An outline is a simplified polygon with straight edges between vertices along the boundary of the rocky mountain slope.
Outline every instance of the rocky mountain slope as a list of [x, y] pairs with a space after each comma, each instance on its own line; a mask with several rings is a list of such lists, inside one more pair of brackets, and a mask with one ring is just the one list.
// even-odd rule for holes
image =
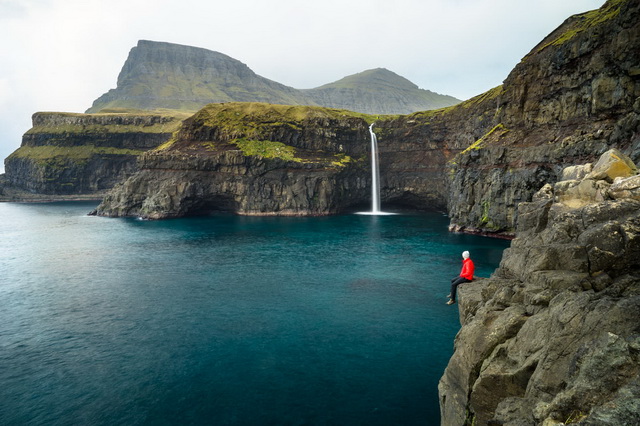
[[118, 78], [117, 86], [97, 99], [87, 113], [122, 109], [153, 110], [160, 108], [195, 112], [208, 103], [229, 102], [261, 102], [291, 105], [313, 105], [338, 108], [373, 114], [399, 114], [450, 106], [460, 101], [455, 98], [420, 89], [409, 81], [387, 70], [370, 70], [315, 89], [298, 90], [257, 75], [246, 65], [226, 55], [205, 49], [169, 43], [141, 40], [131, 51]]
[[379, 68], [348, 76], [333, 83], [327, 84], [314, 89], [305, 90], [301, 91], [317, 105], [333, 108], [345, 109], [373, 114], [402, 114], [431, 109], [436, 109], [451, 106], [461, 102], [456, 98], [421, 89], [410, 81], [386, 69]]
[[618, 151], [608, 151], [594, 166], [570, 167], [564, 170], [565, 180], [542, 187], [532, 202], [519, 204], [517, 237], [505, 252], [500, 267], [490, 279], [484, 279], [460, 286], [460, 317], [462, 328], [456, 337], [455, 351], [440, 382], [439, 389], [443, 425], [556, 425], [565, 424], [602, 425], [640, 425], [640, 270], [640, 178], [634, 165]]
[[154, 110], [160, 108], [190, 111], [194, 112], [209, 103], [238, 101], [243, 102], [264, 102], [294, 105], [312, 103], [297, 90], [257, 75], [246, 65], [224, 54], [200, 48], [169, 43], [140, 40], [136, 47], [132, 48], [126, 61], [118, 77], [117, 88], [112, 89], [94, 101], [93, 105], [85, 112], [92, 113], [117, 109]]

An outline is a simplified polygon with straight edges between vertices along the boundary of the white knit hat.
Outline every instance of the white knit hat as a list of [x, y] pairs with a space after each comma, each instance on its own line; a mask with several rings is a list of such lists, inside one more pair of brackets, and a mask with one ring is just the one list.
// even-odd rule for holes
[[470, 256], [470, 255], [469, 251], [465, 251], [462, 253], [462, 257], [465, 259], [469, 258]]

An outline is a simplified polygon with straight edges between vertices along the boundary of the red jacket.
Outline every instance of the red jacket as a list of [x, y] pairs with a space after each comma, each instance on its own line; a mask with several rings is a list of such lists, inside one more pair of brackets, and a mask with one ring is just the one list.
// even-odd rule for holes
[[463, 266], [461, 271], [460, 276], [465, 278], [469, 280], [473, 280], [474, 270], [474, 264], [470, 258], [468, 258], [463, 260]]

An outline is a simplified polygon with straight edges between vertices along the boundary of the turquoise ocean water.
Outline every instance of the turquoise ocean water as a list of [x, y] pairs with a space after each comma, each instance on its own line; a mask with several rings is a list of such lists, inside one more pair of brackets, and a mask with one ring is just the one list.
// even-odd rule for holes
[[453, 340], [459, 328], [457, 305], [445, 306], [450, 279], [460, 272], [462, 250], [469, 250], [477, 266], [476, 275], [489, 276], [499, 262], [506, 241], [447, 233], [447, 218], [439, 213], [386, 216], [349, 215], [315, 218], [291, 218], [222, 216], [156, 221], [86, 217], [97, 203], [0, 204], [0, 425], [140, 425], [144, 424], [217, 425], [439, 425], [437, 385], [453, 349]]

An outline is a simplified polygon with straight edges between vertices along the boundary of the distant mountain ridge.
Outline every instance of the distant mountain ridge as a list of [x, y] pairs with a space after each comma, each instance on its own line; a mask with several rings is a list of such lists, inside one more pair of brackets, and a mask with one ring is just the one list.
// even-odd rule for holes
[[100, 96], [86, 112], [91, 113], [125, 109], [146, 110], [167, 109], [196, 111], [208, 103], [223, 102], [264, 102], [277, 104], [322, 106], [346, 109], [371, 114], [402, 114], [451, 106], [461, 101], [456, 98], [421, 89], [409, 80], [383, 68], [368, 70], [313, 89], [296, 89], [257, 75], [244, 63], [221, 53], [202, 48], [163, 42], [140, 40], [136, 47], [132, 48], [118, 77], [117, 87]]
[[403, 114], [425, 110], [437, 109], [454, 105], [461, 101], [451, 96], [438, 94], [428, 90], [421, 89], [409, 80], [383, 68], [377, 68], [345, 77], [340, 80], [312, 89], [302, 91], [315, 102], [322, 106], [345, 109], [372, 114]]

